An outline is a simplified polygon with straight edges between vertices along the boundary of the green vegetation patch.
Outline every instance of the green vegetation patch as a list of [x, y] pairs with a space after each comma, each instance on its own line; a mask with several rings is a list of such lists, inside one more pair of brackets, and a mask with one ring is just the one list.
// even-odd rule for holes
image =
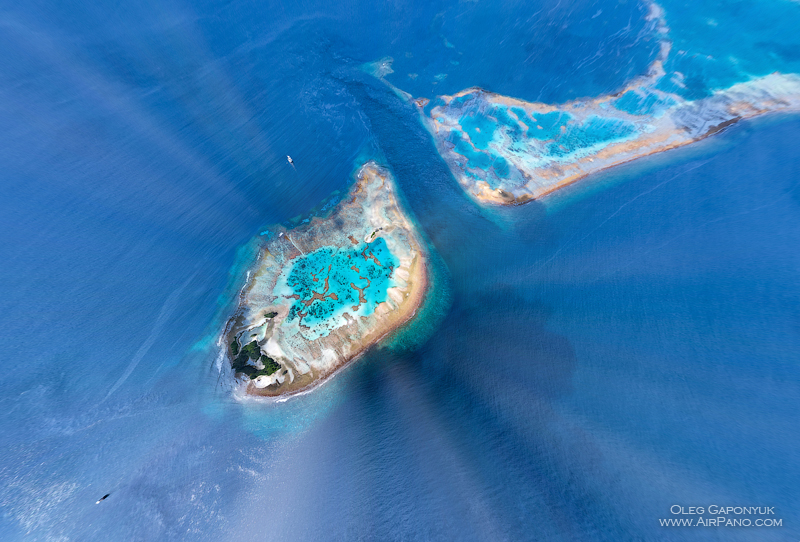
[[266, 355], [262, 355], [261, 360], [265, 367], [263, 370], [264, 374], [271, 375], [281, 368], [280, 364], [273, 359]]
[[[281, 368], [280, 364], [270, 357], [262, 353], [256, 340], [251, 342], [239, 350], [238, 342], [233, 341], [231, 348], [235, 357], [232, 363], [232, 368], [237, 374], [241, 373], [247, 375], [251, 380], [263, 375], [269, 376], [273, 374]], [[254, 366], [250, 364], [250, 360], [260, 360], [264, 364], [264, 368], [259, 370]]]
[[257, 341], [253, 340], [253, 341], [249, 343], [241, 349], [242, 354], [247, 355], [250, 359], [254, 359], [254, 360], [259, 358], [261, 354], [260, 348], [258, 345]]
[[237, 372], [244, 372], [245, 367], [250, 367], [248, 364], [249, 358], [245, 353], [241, 353], [232, 361], [232, 368]]

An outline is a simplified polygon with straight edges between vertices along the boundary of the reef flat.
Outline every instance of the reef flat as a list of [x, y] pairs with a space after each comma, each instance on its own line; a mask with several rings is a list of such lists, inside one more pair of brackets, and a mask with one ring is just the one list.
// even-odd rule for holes
[[423, 300], [427, 284], [426, 258], [422, 243], [412, 223], [399, 203], [394, 182], [389, 171], [369, 161], [357, 171], [355, 182], [341, 202], [325, 217], [314, 217], [290, 229], [278, 226], [265, 232], [266, 240], [240, 294], [238, 309], [226, 327], [226, 343], [234, 374], [248, 394], [270, 396], [293, 394], [317, 384], [411, 318]]
[[[440, 152], [463, 189], [480, 203], [520, 204], [547, 194], [596, 172], [649, 155], [692, 143], [711, 135], [740, 120], [771, 112], [800, 110], [800, 76], [776, 73], [742, 82], [693, 101], [659, 87], [665, 75], [663, 66], [672, 51], [664, 14], [659, 5], [651, 4], [649, 18], [660, 40], [659, 54], [646, 74], [633, 80], [620, 91], [610, 95], [558, 105], [528, 102], [496, 94], [477, 88], [468, 89], [451, 96], [440, 96], [422, 117]], [[423, 112], [428, 101], [420, 98], [416, 103]], [[681, 85], [678, 78], [671, 83]]]

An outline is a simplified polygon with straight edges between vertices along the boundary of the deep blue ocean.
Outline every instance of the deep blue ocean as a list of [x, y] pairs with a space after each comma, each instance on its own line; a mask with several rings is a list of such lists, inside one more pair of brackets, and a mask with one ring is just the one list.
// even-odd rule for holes
[[[505, 2], [141, 2], [35, 1], [2, 4], [0, 43], [0, 502], [0, 539], [77, 541], [144, 540], [312, 540], [795, 541], [800, 534], [800, 116], [773, 116], [739, 124], [707, 141], [627, 165], [587, 180], [541, 202], [505, 209], [480, 208], [461, 191], [419, 120], [419, 112], [361, 66], [388, 56], [395, 60], [388, 81], [418, 98], [450, 93], [475, 85], [522, 99], [558, 102], [613, 92], [647, 68], [659, 49], [640, 2]], [[275, 404], [236, 401], [218, 366], [217, 335], [230, 313], [262, 228], [307, 213], [335, 190], [347, 190], [350, 175], [366, 156], [389, 165], [430, 250], [435, 272], [423, 315], [399, 338], [373, 351], [313, 393]], [[747, 50], [746, 62], [697, 66], [679, 61], [696, 96], [748, 76], [798, 68], [791, 17], [800, 17], [800, 3], [776, 0], [772, 3], [697, 4], [697, 11], [741, 22], [734, 45]], [[773, 506], [781, 528], [659, 527], [673, 506]], [[675, 1], [675, 40], [697, 40], [708, 20]], [[784, 27], [746, 26], [753, 4]], [[725, 46], [711, 33], [713, 48]]]

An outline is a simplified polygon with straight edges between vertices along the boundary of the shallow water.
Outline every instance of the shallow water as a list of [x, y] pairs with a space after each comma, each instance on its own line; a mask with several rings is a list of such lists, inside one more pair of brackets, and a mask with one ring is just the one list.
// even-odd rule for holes
[[688, 2], [684, 0], [667, 0], [659, 4], [664, 8], [673, 44], [672, 53], [665, 65], [668, 76], [659, 83], [660, 87], [671, 92], [675, 92], [689, 99], [694, 99], [710, 95], [713, 91], [726, 88], [749, 77], [763, 76], [773, 72], [800, 73], [800, 37], [796, 31], [800, 22], [800, 5], [790, 0], [770, 2]]
[[[322, 324], [334, 321], [348, 308], [360, 306], [359, 294], [365, 298], [365, 308], [360, 314], [370, 316], [376, 306], [386, 300], [388, 288], [392, 285], [392, 272], [398, 263], [381, 236], [373, 242], [344, 250], [333, 247], [320, 248], [296, 260], [286, 278], [293, 294], [300, 296], [290, 307], [287, 322], [299, 318], [310, 328], [308, 337], [327, 336], [330, 328]], [[312, 300], [314, 293], [324, 294], [324, 299]]]
[[[419, 121], [417, 111], [359, 67], [386, 55], [396, 58], [388, 80], [418, 96], [482, 85], [516, 97], [555, 102], [612, 91], [648, 66], [657, 45], [642, 31], [645, 9], [639, 4], [508, 4], [501, 8], [464, 3], [414, 5], [153, 3], [134, 6], [76, 2], [55, 5], [30, 3], [7, 7], [0, 46], [1, 138], [2, 360], [0, 426], [0, 537], [6, 540], [440, 539], [445, 540], [791, 540], [800, 537], [798, 441], [798, 288], [800, 217], [798, 190], [800, 119], [788, 118], [741, 124], [707, 142], [618, 169], [545, 201], [507, 209], [480, 209], [461, 192]], [[265, 226], [304, 214], [335, 190], [344, 190], [354, 166], [364, 155], [386, 161], [438, 264], [430, 305], [410, 335], [370, 354], [312, 393], [275, 405], [238, 400], [220, 375], [217, 336], [254, 254], [250, 242]], [[774, 505], [785, 527], [771, 530], [659, 528], [671, 504]], [[504, 42], [505, 26], [487, 22], [518, 20]]]

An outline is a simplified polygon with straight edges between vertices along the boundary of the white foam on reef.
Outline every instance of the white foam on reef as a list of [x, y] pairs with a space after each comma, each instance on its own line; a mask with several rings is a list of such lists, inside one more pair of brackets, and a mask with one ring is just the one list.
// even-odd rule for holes
[[225, 357], [226, 348], [220, 344], [221, 340], [223, 337], [221, 336], [218, 342], [218, 346], [219, 348], [217, 356], [214, 362], [214, 366], [217, 370], [221, 372], [223, 368], [223, 361]]
[[[668, 28], [662, 7], [651, 2], [648, 20], [652, 21], [651, 29], [661, 37], [659, 55], [645, 74], [630, 81], [628, 85], [615, 94], [558, 105], [527, 102], [474, 88], [441, 98], [444, 102], [423, 115], [423, 121], [433, 136], [439, 151], [464, 190], [481, 203], [518, 204], [540, 197], [596, 172], [651, 154], [688, 144], [711, 135], [740, 120], [771, 112], [800, 110], [800, 79], [797, 75], [776, 73], [734, 85], [705, 98], [691, 101], [655, 87], [666, 74], [663, 66], [671, 51]], [[560, 132], [545, 140], [538, 139], [533, 124], [537, 124], [536, 116], [559, 113], [570, 115]], [[465, 129], [461, 124], [465, 118], [494, 126], [490, 140], [484, 145], [485, 131]], [[618, 131], [593, 140], [591, 127], [598, 122], [603, 125], [615, 127]], [[624, 97], [649, 105], [640, 109], [623, 106], [620, 101]], [[519, 125], [511, 128], [497, 117], [504, 113]], [[417, 102], [422, 111], [427, 101], [422, 99]], [[511, 110], [524, 111], [525, 115], [518, 115]]]

